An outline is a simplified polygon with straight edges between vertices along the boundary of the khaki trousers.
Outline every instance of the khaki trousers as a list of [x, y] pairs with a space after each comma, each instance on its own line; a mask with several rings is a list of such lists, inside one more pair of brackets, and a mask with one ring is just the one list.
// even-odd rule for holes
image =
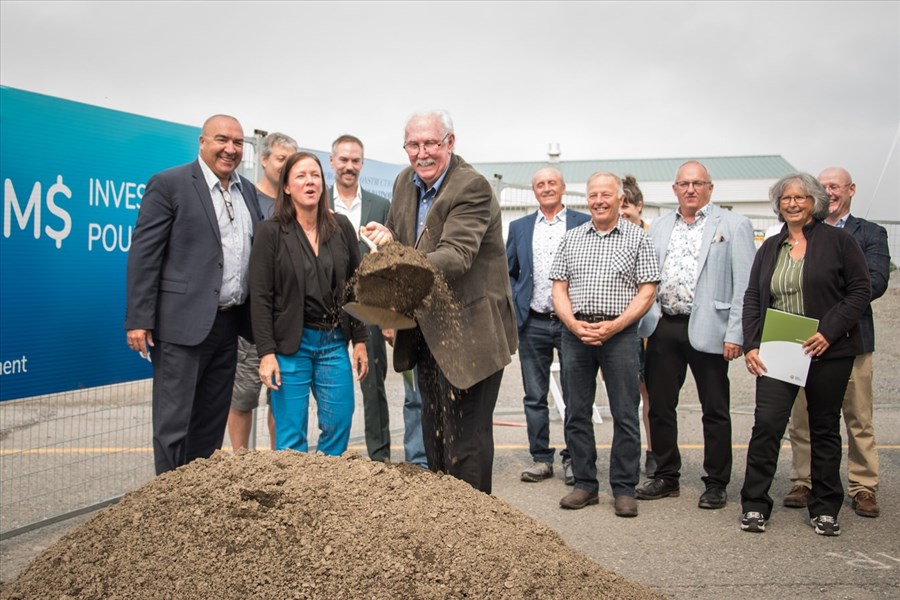
[[[848, 443], [848, 494], [852, 497], [861, 491], [876, 493], [879, 481], [879, 465], [873, 423], [873, 353], [867, 353], [856, 356], [841, 409], [847, 429]], [[790, 419], [789, 434], [793, 457], [793, 463], [790, 478], [794, 484], [810, 488], [810, 440], [806, 397], [801, 387], [794, 404]]]

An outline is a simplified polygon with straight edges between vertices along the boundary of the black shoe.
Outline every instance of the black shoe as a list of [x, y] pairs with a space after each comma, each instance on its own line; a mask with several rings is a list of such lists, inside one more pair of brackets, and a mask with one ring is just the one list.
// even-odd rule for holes
[[741, 530], [756, 533], [764, 533], [766, 528], [766, 519], [760, 512], [744, 512], [741, 519]]
[[727, 499], [727, 494], [725, 489], [720, 487], [710, 487], [700, 496], [698, 504], [699, 508], [708, 509], [719, 509], [725, 507]]
[[814, 529], [816, 534], [832, 537], [839, 536], [841, 532], [840, 528], [835, 517], [826, 515], [822, 515], [810, 518], [810, 524]]
[[636, 489], [636, 498], [643, 500], [653, 500], [668, 497], [678, 497], [680, 494], [678, 483], [670, 483], [660, 479], [653, 479], [647, 481]]

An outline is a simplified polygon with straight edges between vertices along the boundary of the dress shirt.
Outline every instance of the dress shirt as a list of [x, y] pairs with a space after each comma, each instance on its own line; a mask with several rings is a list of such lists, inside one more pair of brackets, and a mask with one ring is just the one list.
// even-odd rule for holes
[[550, 274], [550, 279], [568, 281], [568, 293], [571, 300], [573, 313], [615, 317], [624, 312], [637, 293], [640, 284], [659, 281], [658, 260], [650, 238], [641, 227], [620, 218], [615, 227], [608, 232], [598, 232], [590, 221], [567, 231], [555, 255]]
[[839, 228], [844, 228], [846, 224], [847, 220], [850, 215], [850, 213], [848, 212], [845, 214], [839, 219], [835, 222], [833, 226]]
[[424, 228], [424, 222], [436, 196], [446, 176], [450, 164], [449, 161], [447, 167], [431, 188], [427, 189], [423, 180], [415, 172], [413, 176], [413, 182], [418, 189], [419, 203], [418, 208], [417, 219], [416, 240], [418, 240], [422, 233]]
[[[227, 190], [223, 189], [218, 178], [200, 157], [199, 163], [213, 202], [219, 228], [224, 258], [222, 284], [219, 291], [219, 306], [230, 306], [243, 304], [248, 294], [248, 270], [253, 226], [251, 216], [242, 195], [240, 179], [236, 172], [232, 172]], [[227, 203], [231, 204], [232, 220]]]
[[333, 186], [334, 209], [336, 213], [345, 215], [350, 221], [358, 235], [361, 224], [361, 204], [362, 200], [361, 193], [361, 186], [357, 185], [356, 195], [349, 208], [344, 202], [338, 190], [338, 185]]
[[662, 311], [670, 315], [689, 315], [692, 310], [694, 291], [697, 279], [698, 261], [704, 227], [710, 203], [697, 211], [693, 223], [688, 224], [678, 209], [675, 224], [663, 264], [658, 294]]
[[530, 308], [540, 313], [549, 313], [553, 311], [552, 298], [552, 282], [550, 278], [550, 272], [554, 257], [566, 231], [566, 209], [564, 208], [548, 221], [543, 213], [538, 209], [534, 227], [532, 247], [533, 271], [533, 288]]

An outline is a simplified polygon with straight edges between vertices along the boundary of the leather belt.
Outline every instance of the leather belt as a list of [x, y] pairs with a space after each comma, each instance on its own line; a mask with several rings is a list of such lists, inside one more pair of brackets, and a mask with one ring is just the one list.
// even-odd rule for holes
[[529, 316], [536, 319], [543, 320], [557, 320], [559, 319], [558, 315], [554, 312], [544, 313], [539, 312], [529, 308]]
[[576, 320], [592, 323], [602, 322], [615, 320], [619, 316], [596, 315], [580, 313], [576, 313], [575, 316]]
[[690, 314], [669, 314], [662, 311], [662, 317], [666, 318], [678, 320], [683, 320], [685, 321], [690, 319]]

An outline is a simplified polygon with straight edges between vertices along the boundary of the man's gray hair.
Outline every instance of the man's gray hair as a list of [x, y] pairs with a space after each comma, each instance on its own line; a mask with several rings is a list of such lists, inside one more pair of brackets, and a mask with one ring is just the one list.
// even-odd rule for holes
[[454, 133], [453, 123], [449, 112], [443, 109], [437, 109], [414, 113], [407, 120], [404, 129], [404, 137], [405, 139], [406, 129], [410, 123], [414, 121], [430, 119], [436, 117], [439, 121], [441, 125], [443, 136]]
[[298, 150], [298, 144], [294, 139], [284, 133], [276, 132], [272, 132], [264, 137], [260, 145], [260, 155], [267, 158], [269, 157], [274, 146], [284, 146], [290, 148], [295, 152]]
[[621, 199], [624, 195], [624, 189], [622, 181], [620, 177], [610, 172], [601, 171], [591, 174], [586, 183], [586, 188], [590, 185], [593, 180], [602, 177], [612, 178], [615, 182], [617, 187], [617, 197]]

